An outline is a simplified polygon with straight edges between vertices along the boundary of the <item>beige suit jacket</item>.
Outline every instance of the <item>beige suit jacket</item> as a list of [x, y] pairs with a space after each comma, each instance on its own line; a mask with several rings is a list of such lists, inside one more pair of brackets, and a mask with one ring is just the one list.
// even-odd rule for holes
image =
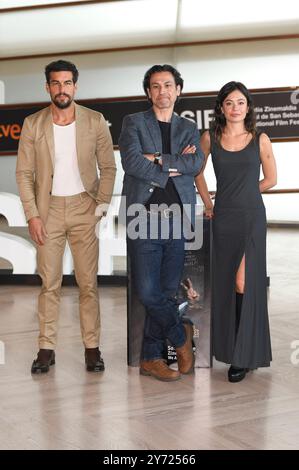
[[[19, 144], [16, 173], [16, 177], [20, 195], [27, 221], [33, 217], [39, 216], [46, 223], [48, 213], [54, 170], [54, 139], [51, 106], [27, 117], [24, 121]], [[80, 175], [86, 192], [95, 199], [98, 205], [108, 205], [112, 196], [116, 170], [112, 141], [109, 129], [102, 114], [79, 105], [75, 103], [77, 157]], [[100, 177], [98, 177], [97, 166], [100, 172]]]

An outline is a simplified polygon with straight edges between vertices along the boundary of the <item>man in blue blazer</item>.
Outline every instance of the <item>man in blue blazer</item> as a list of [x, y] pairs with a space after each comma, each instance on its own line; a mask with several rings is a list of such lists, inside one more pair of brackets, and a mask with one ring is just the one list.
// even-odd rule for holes
[[[194, 184], [194, 176], [199, 173], [203, 163], [203, 155], [199, 145], [199, 133], [195, 123], [180, 117], [174, 113], [174, 106], [183, 88], [183, 80], [179, 72], [170, 65], [154, 65], [145, 74], [143, 84], [144, 90], [152, 106], [148, 111], [129, 115], [124, 118], [119, 144], [123, 168], [125, 172], [122, 193], [126, 201], [126, 213], [128, 248], [132, 264], [132, 273], [138, 296], [146, 310], [142, 356], [140, 366], [140, 373], [165, 381], [173, 381], [179, 379], [182, 374], [192, 373], [194, 369], [194, 359], [192, 347], [193, 328], [191, 324], [183, 324], [179, 315], [176, 294], [180, 282], [184, 264], [185, 226], [187, 220], [193, 228], [196, 199]], [[163, 351], [166, 338], [176, 349], [178, 364], [178, 371], [170, 369], [163, 359]], [[139, 218], [134, 216], [139, 210]]]

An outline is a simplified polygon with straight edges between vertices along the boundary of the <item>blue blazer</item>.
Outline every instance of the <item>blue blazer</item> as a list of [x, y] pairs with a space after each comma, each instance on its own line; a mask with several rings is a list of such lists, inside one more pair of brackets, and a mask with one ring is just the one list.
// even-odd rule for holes
[[[126, 196], [126, 206], [137, 203], [144, 204], [148, 201], [156, 187], [165, 188], [169, 175], [170, 170], [180, 172], [181, 176], [173, 177], [173, 181], [182, 203], [191, 205], [191, 220], [193, 227], [196, 201], [194, 178], [199, 172], [205, 159], [199, 145], [200, 135], [195, 123], [173, 113], [171, 121], [171, 154], [162, 154], [162, 141], [160, 128], [152, 108], [147, 111], [125, 116], [123, 123], [119, 143], [122, 165], [125, 173], [123, 183], [122, 196]], [[161, 152], [163, 165], [157, 165], [145, 158], [143, 154], [152, 154], [156, 152]], [[192, 154], [180, 154], [188, 144], [196, 146], [196, 152]]]

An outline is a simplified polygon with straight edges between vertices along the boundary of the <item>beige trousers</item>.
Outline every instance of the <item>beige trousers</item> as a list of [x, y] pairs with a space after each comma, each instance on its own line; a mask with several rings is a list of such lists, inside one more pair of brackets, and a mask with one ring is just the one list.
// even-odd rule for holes
[[66, 241], [68, 241], [74, 261], [75, 276], [79, 287], [80, 323], [83, 342], [86, 348], [94, 348], [99, 346], [100, 326], [100, 317], [97, 284], [97, 279], [99, 248], [98, 241], [95, 232], [95, 227], [98, 219], [95, 215], [96, 203], [87, 193], [81, 193], [76, 195], [67, 197], [51, 196], [49, 211], [46, 226], [48, 237], [44, 245], [37, 248], [37, 261], [38, 271], [42, 279], [42, 287], [38, 302], [38, 313], [40, 330], [39, 341], [39, 348], [48, 349], [55, 349], [57, 334], [57, 325], [58, 321], [63, 259]]

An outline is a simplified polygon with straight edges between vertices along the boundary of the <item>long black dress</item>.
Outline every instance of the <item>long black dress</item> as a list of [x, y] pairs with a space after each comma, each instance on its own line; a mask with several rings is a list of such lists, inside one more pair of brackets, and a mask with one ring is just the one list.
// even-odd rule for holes
[[[267, 305], [266, 276], [266, 218], [265, 209], [259, 188], [260, 164], [259, 138], [258, 134], [244, 149], [237, 151], [228, 151], [221, 147], [215, 140], [214, 133], [211, 131], [211, 153], [217, 184], [213, 223], [212, 292], [213, 354], [217, 360], [243, 368], [255, 368], [269, 366], [272, 359]], [[236, 299], [235, 284], [236, 274], [245, 253], [245, 287], [239, 329], [236, 328]]]

